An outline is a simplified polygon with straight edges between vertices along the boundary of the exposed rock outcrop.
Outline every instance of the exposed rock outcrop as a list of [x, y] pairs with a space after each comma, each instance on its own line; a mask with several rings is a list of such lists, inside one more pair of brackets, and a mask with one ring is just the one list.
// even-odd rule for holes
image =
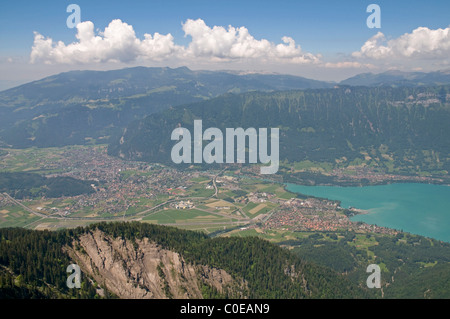
[[71, 247], [66, 247], [67, 251], [85, 273], [95, 280], [98, 284], [105, 286], [108, 290], [121, 298], [131, 299], [202, 298], [202, 286], [206, 285], [214, 288], [220, 293], [228, 292], [241, 297], [246, 286], [244, 281], [234, 278], [224, 270], [202, 265], [193, 265], [187, 262], [178, 253], [162, 248], [147, 238], [133, 241], [109, 237], [99, 230], [95, 230], [81, 236]]

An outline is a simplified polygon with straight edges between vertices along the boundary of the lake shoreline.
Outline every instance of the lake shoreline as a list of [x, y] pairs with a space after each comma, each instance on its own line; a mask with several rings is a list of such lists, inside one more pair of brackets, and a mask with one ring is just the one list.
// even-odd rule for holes
[[360, 187], [407, 183], [415, 183], [439, 185], [443, 185], [450, 186], [450, 175], [436, 176], [427, 176], [427, 177], [416, 175], [396, 175], [384, 174], [365, 175], [354, 177], [351, 175], [342, 175], [304, 172], [290, 173], [285, 172], [281, 174], [283, 183], [289, 183], [306, 186], [328, 186], [351, 187]]
[[446, 185], [438, 185], [427, 183], [397, 183], [359, 187], [321, 186], [309, 186], [290, 183], [285, 183], [285, 189], [293, 193], [340, 202], [339, 206], [356, 214], [347, 214], [352, 221], [385, 227], [440, 240], [450, 242], [450, 213], [448, 209], [450, 205], [450, 188]]

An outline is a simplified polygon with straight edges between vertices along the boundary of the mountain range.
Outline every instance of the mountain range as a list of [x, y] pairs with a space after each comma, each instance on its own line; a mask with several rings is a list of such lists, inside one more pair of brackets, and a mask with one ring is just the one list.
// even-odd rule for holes
[[364, 74], [336, 83], [313, 80], [297, 76], [273, 74], [257, 74], [220, 71], [193, 71], [185, 67], [175, 68], [156, 68], [137, 67], [110, 71], [72, 71], [52, 76], [0, 92], [0, 145], [22, 148], [31, 146], [48, 147], [77, 144], [106, 143], [116, 140], [130, 123], [152, 114], [175, 106], [204, 101], [225, 94], [237, 94], [254, 91], [266, 92], [313, 89], [328, 89], [342, 85], [387, 87], [399, 85], [413, 87], [432, 86], [450, 83], [450, 72], [408, 73], [391, 71], [380, 74]]
[[377, 164], [385, 165], [388, 170], [408, 172], [450, 170], [450, 142], [447, 137], [450, 133], [450, 94], [450, 86], [439, 87], [350, 87], [270, 92], [251, 92], [240, 94], [228, 94], [205, 101], [171, 108], [151, 115], [142, 120], [134, 122], [128, 126], [123, 135], [109, 146], [110, 154], [128, 159], [156, 162], [171, 163], [171, 149], [177, 142], [171, 140], [171, 132], [179, 126], [194, 132], [193, 120], [202, 119], [204, 129], [214, 127], [225, 132], [226, 128], [279, 128], [280, 132], [279, 152], [281, 161], [295, 162], [306, 161], [335, 163], [336, 161], [348, 165], [357, 165], [366, 161], [369, 166]]
[[391, 86], [395, 87], [404, 86], [427, 86], [444, 85], [450, 83], [450, 70], [438, 71], [428, 73], [422, 72], [404, 72], [396, 70], [393, 70], [377, 74], [369, 73], [363, 73], [342, 81], [338, 84], [344, 85], [359, 86]]
[[237, 93], [251, 91], [268, 91], [304, 88], [318, 88], [331, 87], [333, 84], [287, 75], [255, 74], [240, 75], [223, 72], [199, 71], [192, 71], [185, 67], [173, 69], [169, 68], [151, 68], [137, 67], [128, 69], [109, 71], [74, 71], [60, 74], [4, 91], [0, 93], [0, 136], [4, 143], [16, 147], [27, 147], [32, 146], [45, 147], [89, 143], [93, 138], [105, 142], [112, 136], [119, 134], [131, 121], [168, 108], [172, 106], [201, 101], [229, 92]]
[[[64, 73], [0, 92], [0, 147], [44, 147], [107, 142], [109, 154], [130, 160], [171, 163], [170, 152], [174, 142], [170, 137], [174, 128], [181, 126], [192, 130], [194, 119], [202, 119], [204, 128], [280, 128], [280, 155], [283, 165], [298, 161], [341, 163], [348, 165], [385, 165], [387, 172], [420, 173], [450, 172], [450, 80], [447, 72], [421, 73], [388, 72], [381, 74], [363, 74], [337, 84], [290, 76], [270, 74], [235, 74], [227, 72], [193, 71], [186, 68], [139, 68], [111, 71], [80, 71]], [[340, 241], [327, 246], [312, 234], [302, 240], [280, 243], [293, 248], [289, 250], [254, 237], [211, 238], [201, 233], [136, 222], [97, 224], [81, 228], [50, 232], [14, 228], [0, 229], [0, 282], [2, 298], [288, 298], [367, 298], [378, 296], [364, 286], [368, 256], [355, 254], [353, 233], [333, 234]], [[370, 250], [387, 269], [392, 282], [386, 290], [386, 298], [448, 296], [449, 245], [441, 242], [402, 234], [396, 237], [381, 236]], [[18, 192], [43, 194], [52, 191], [67, 195], [65, 187], [80, 194], [90, 191], [90, 182], [83, 183], [70, 179], [52, 179], [30, 173], [2, 174], [4, 188], [15, 188], [14, 197]], [[73, 263], [81, 266], [83, 274], [82, 289], [72, 291], [66, 287], [67, 266]]]

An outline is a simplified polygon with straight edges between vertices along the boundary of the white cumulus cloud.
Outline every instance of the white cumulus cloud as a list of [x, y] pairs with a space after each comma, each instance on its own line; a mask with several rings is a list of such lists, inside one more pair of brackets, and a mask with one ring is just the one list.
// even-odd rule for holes
[[55, 42], [51, 39], [35, 32], [34, 42], [30, 58], [31, 63], [40, 62], [51, 64], [65, 64], [115, 62], [132, 62], [139, 58], [156, 61], [172, 58], [179, 59], [203, 59], [209, 61], [233, 61], [243, 59], [251, 59], [259, 61], [284, 62], [302, 64], [320, 62], [321, 56], [303, 52], [300, 46], [290, 37], [283, 37], [281, 44], [275, 44], [265, 39], [258, 40], [253, 37], [245, 27], [236, 28], [229, 25], [227, 29], [221, 26], [208, 27], [202, 19], [193, 20], [188, 19], [182, 26], [186, 36], [190, 36], [192, 40], [186, 47], [176, 45], [171, 34], [164, 35], [157, 33], [144, 35], [144, 39], [138, 39], [132, 26], [118, 19], [112, 21], [103, 32], [94, 33], [94, 24], [90, 21], [81, 22], [77, 26], [76, 42], [67, 45], [61, 41]]
[[283, 43], [279, 44], [275, 44], [265, 39], [257, 40], [250, 34], [247, 28], [243, 27], [236, 28], [230, 25], [227, 29], [221, 26], [208, 27], [202, 19], [195, 20], [189, 19], [182, 25], [186, 36], [190, 36], [192, 40], [189, 44], [186, 50], [186, 55], [194, 57], [209, 57], [215, 59], [231, 60], [240, 59], [259, 59], [271, 61], [275, 60], [280, 61], [280, 60], [293, 63], [316, 63], [320, 61], [320, 56], [302, 52], [301, 47], [290, 37], [286, 36], [282, 38]]
[[94, 25], [91, 21], [82, 22], [77, 25], [77, 33], [76, 37], [78, 41], [67, 45], [60, 41], [54, 44], [52, 38], [47, 38], [35, 31], [34, 44], [32, 48], [30, 59], [32, 63], [40, 61], [47, 63], [68, 63], [66, 64], [81, 63], [120, 62], [128, 62], [133, 61], [138, 57], [143, 56], [150, 59], [158, 60], [162, 59], [178, 50], [178, 47], [174, 44], [172, 34], [162, 35], [156, 32], [153, 36], [149, 34], [144, 34], [144, 40], [138, 39], [132, 26], [125, 23], [118, 19], [110, 22], [103, 32], [95, 36]]
[[450, 28], [433, 30], [426, 27], [420, 27], [395, 39], [387, 40], [384, 34], [380, 32], [365, 42], [359, 51], [352, 53], [353, 57], [360, 58], [369, 58], [378, 60], [385, 59], [446, 59], [450, 57]]

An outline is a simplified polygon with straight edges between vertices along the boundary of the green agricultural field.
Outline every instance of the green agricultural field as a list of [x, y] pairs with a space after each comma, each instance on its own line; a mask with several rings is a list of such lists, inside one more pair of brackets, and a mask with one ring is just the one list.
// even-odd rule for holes
[[149, 221], [160, 224], [167, 224], [190, 223], [199, 223], [220, 222], [227, 222], [231, 220], [231, 219], [224, 218], [202, 211], [195, 209], [178, 210], [174, 209], [170, 209], [166, 210], [163, 210], [153, 214], [147, 216], [142, 219], [145, 221]]
[[237, 230], [230, 233], [229, 236], [238, 237], [259, 237], [264, 238], [254, 229], [251, 229], [247, 230]]
[[200, 183], [205, 182], [211, 180], [211, 179], [206, 177], [200, 176], [198, 177], [189, 179], [193, 182], [198, 183]]
[[54, 231], [64, 229], [71, 228], [82, 227], [86, 226], [90, 224], [96, 223], [99, 221], [84, 221], [80, 220], [60, 219], [56, 219], [45, 218], [38, 220], [32, 224], [30, 224], [27, 228], [38, 230], [42, 230], [46, 229]]
[[258, 206], [258, 203], [254, 203], [250, 202], [243, 208], [243, 211], [247, 214], [249, 214], [250, 210], [251, 210]]
[[99, 149], [103, 149], [107, 145], [98, 145], [94, 146], [71, 146], [52, 148], [41, 148], [13, 149], [2, 149], [2, 151], [9, 153], [3, 157], [0, 163], [0, 171], [9, 172], [22, 172], [45, 173], [45, 174], [63, 172], [59, 169], [50, 169], [46, 167], [49, 163], [61, 161], [64, 157], [64, 153], [69, 150], [78, 149], [85, 149], [92, 147]]
[[260, 192], [263, 192], [275, 194], [278, 197], [282, 199], [289, 199], [294, 198], [298, 195], [285, 190], [285, 189], [283, 185], [279, 184], [272, 184], [268, 186], [260, 189]]
[[235, 225], [223, 224], [216, 225], [218, 224], [211, 225], [205, 224], [203, 225], [184, 225], [176, 226], [179, 228], [189, 230], [198, 231], [203, 232], [207, 234], [210, 234], [216, 231], [227, 230], [225, 229], [237, 227]]
[[278, 229], [265, 230], [257, 229], [248, 229], [242, 230], [238, 229], [229, 233], [230, 236], [248, 237], [255, 236], [275, 243], [279, 243], [284, 241], [302, 239], [307, 237], [314, 233], [308, 232], [297, 232], [289, 231]]
[[215, 192], [214, 188], [210, 189], [206, 189], [204, 184], [199, 184], [201, 185], [193, 185], [193, 186], [188, 188], [187, 190], [187, 194], [192, 197], [211, 197]]
[[222, 199], [227, 198], [234, 198], [232, 197], [237, 196], [232, 192], [234, 191], [221, 191], [220, 193], [219, 191], [218, 198]]
[[243, 209], [246, 214], [251, 218], [253, 218], [259, 215], [268, 213], [269, 212], [276, 207], [277, 207], [277, 205], [270, 202], [265, 202], [261, 203], [248, 203], [246, 207]]
[[264, 187], [259, 190], [262, 192], [271, 193], [275, 193], [275, 192], [280, 190], [281, 187], [277, 184], [269, 184], [269, 186]]
[[262, 208], [252, 215], [253, 216], [257, 216], [257, 215], [269, 213], [270, 211], [276, 207], [278, 206], [272, 203], [265, 203], [265, 207]]
[[264, 192], [274, 194], [278, 197], [282, 199], [289, 199], [294, 198], [298, 195], [285, 190], [285, 189], [283, 184], [274, 183], [257, 181], [252, 179], [250, 184], [244, 183], [241, 184], [242, 192], [248, 193], [253, 192]]
[[23, 208], [17, 205], [13, 205], [0, 208], [0, 228], [13, 227], [25, 227], [30, 224], [42, 218], [25, 211]]
[[297, 171], [306, 171], [304, 170], [312, 171], [316, 171], [324, 173], [329, 172], [332, 170], [334, 165], [330, 163], [324, 162], [323, 163], [317, 162], [313, 162], [308, 160], [304, 160], [306, 161], [296, 162], [291, 164], [292, 167]]

